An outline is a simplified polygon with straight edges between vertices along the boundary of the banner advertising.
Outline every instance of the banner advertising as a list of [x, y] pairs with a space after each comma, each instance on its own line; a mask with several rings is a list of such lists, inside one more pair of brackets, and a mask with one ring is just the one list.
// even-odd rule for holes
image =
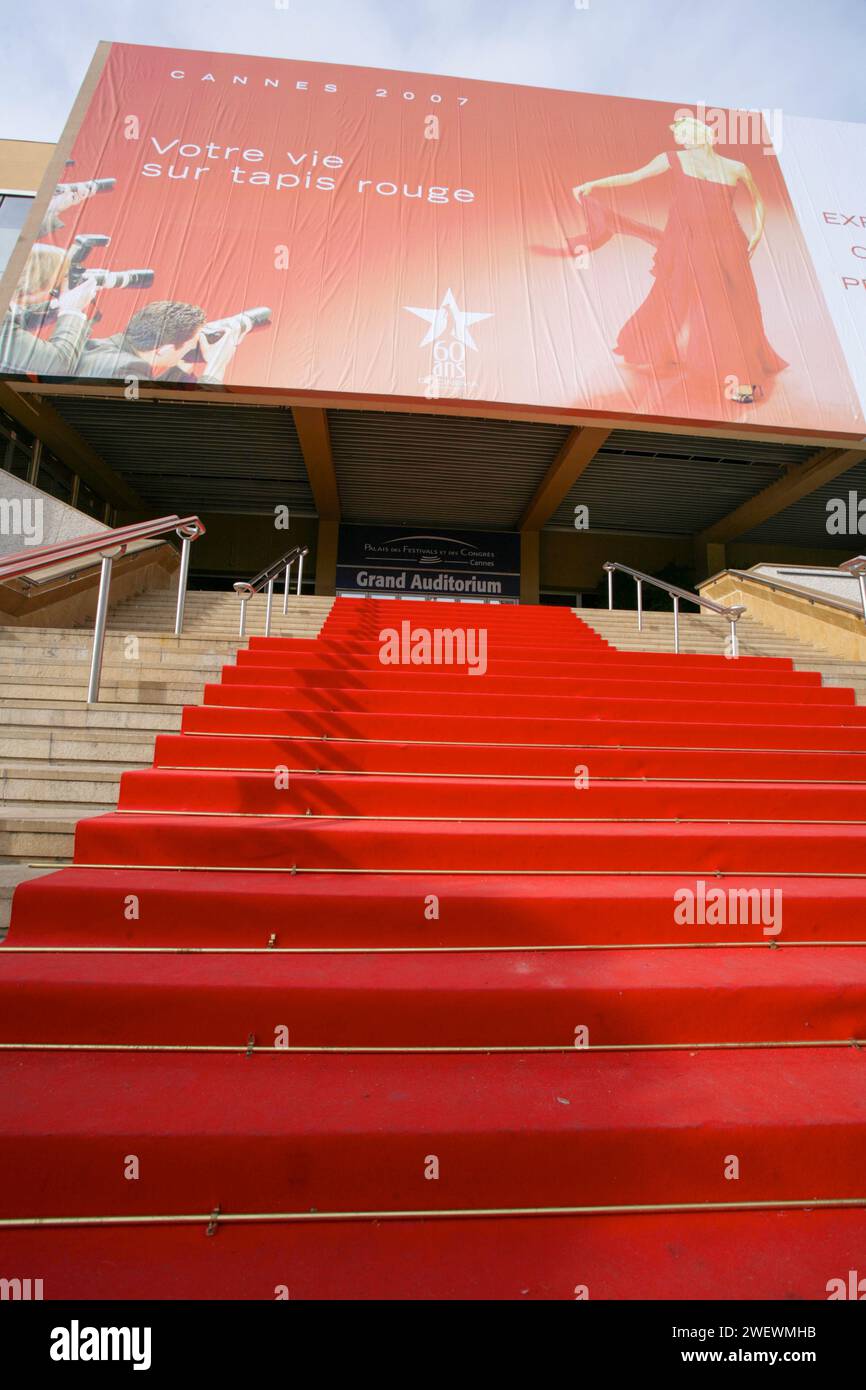
[[520, 539], [518, 533], [496, 532], [419, 533], [406, 529], [344, 525], [339, 528], [337, 566], [337, 592], [369, 593], [377, 597], [453, 598], [518, 601], [520, 590]]
[[121, 383], [133, 395], [140, 381], [381, 400], [466, 402], [602, 417], [791, 431], [860, 439], [866, 432], [866, 205], [861, 205], [866, 127], [745, 112], [316, 63], [112, 44], [75, 140], [64, 183], [52, 199], [0, 334], [0, 372]]

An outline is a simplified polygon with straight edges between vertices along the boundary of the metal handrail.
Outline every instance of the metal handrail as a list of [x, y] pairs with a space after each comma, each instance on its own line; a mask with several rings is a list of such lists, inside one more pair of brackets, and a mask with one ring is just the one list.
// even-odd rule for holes
[[267, 598], [264, 636], [270, 636], [273, 600], [275, 582], [281, 571], [285, 571], [283, 606], [283, 615], [287, 614], [290, 575], [291, 567], [297, 558], [298, 565], [296, 596], [301, 596], [304, 558], [309, 552], [308, 546], [295, 546], [249, 581], [235, 583], [233, 587], [241, 601], [239, 629], [239, 637], [243, 639], [245, 632], [246, 608], [248, 600], [267, 585]]
[[135, 541], [155, 538], [168, 532], [193, 525], [198, 528], [196, 534], [203, 534], [205, 528], [197, 517], [182, 518], [172, 514], [154, 521], [136, 523], [120, 528], [105, 528], [100, 531], [39, 547], [28, 547], [0, 560], [0, 583], [65, 561], [101, 554], [109, 537], [111, 545], [127, 545]]
[[98, 702], [113, 561], [125, 554], [129, 545], [135, 542], [161, 538], [174, 531], [182, 542], [174, 631], [177, 637], [182, 634], [191, 542], [206, 532], [203, 524], [197, 516], [181, 518], [174, 514], [150, 522], [136, 523], [126, 527], [105, 530], [55, 544], [17, 552], [0, 563], [0, 583], [71, 560], [99, 556], [101, 565], [88, 686], [87, 703]]
[[730, 625], [731, 656], [738, 659], [739, 649], [736, 624], [747, 610], [744, 606], [726, 606], [617, 562], [604, 562], [603, 569], [608, 573], [608, 587], [609, 611], [613, 610], [613, 573], [618, 570], [635, 578], [637, 589], [637, 607], [638, 631], [642, 631], [643, 610], [642, 595], [643, 584], [647, 583], [663, 590], [671, 595], [673, 600], [674, 636], [674, 651], [679, 654], [679, 604], [682, 599], [708, 609], [728, 621]]
[[857, 556], [848, 561], [840, 563], [839, 569], [850, 573], [858, 582], [860, 599], [863, 619], [866, 623], [866, 556]]

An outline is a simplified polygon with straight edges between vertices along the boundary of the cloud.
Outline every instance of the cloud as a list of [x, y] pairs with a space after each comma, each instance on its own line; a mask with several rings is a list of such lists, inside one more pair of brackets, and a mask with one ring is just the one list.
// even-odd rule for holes
[[691, 104], [778, 108], [796, 114], [866, 121], [861, 57], [866, 41], [866, 6], [859, 0], [726, 0], [724, 5], [685, 5], [682, 0], [590, 0], [585, 10], [569, 0], [373, 0], [288, 0], [288, 8], [278, 8], [278, 0], [209, 0], [205, 5], [173, 0], [75, 0], [32, 0], [0, 16], [0, 38], [6, 58], [0, 104], [0, 137], [54, 141], [59, 136], [98, 39], [326, 61], [616, 94]]

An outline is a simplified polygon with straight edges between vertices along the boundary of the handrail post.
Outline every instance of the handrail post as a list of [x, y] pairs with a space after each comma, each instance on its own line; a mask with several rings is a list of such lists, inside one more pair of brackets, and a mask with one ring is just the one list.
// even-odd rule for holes
[[103, 656], [110, 586], [114, 554], [104, 554], [101, 558], [101, 567], [97, 606], [95, 618], [87, 701], [90, 704], [98, 702]]
[[290, 578], [291, 562], [290, 562], [285, 566], [284, 585], [283, 608], [283, 616], [287, 615], [287, 607], [289, 591]]
[[731, 632], [730, 636], [731, 646], [731, 655], [733, 659], [739, 658], [739, 652], [737, 628], [737, 622], [740, 615], [733, 616], [729, 619]]
[[188, 575], [192, 537], [183, 533], [180, 565], [178, 575], [178, 584], [174, 636], [181, 636], [183, 629], [185, 602], [188, 580]]
[[246, 611], [247, 603], [253, 592], [249, 584], [244, 582], [238, 582], [233, 585], [234, 590], [240, 599], [240, 604], [239, 639], [243, 639], [245, 635]]
[[676, 654], [679, 654], [679, 599], [677, 595], [673, 595], [674, 631], [674, 649]]
[[642, 581], [639, 579], [636, 580], [637, 590], [637, 604], [638, 626], [638, 631], [642, 633], [642, 618], [643, 614], [642, 605]]
[[866, 556], [860, 555], [840, 564], [839, 568], [851, 576], [856, 578], [858, 582], [862, 616], [864, 623], [866, 623]]
[[270, 633], [275, 580], [272, 576], [268, 583], [264, 636], [268, 637]]
[[608, 569], [608, 606], [610, 612], [613, 608], [613, 568]]
[[299, 554], [298, 561], [298, 569], [296, 595], [300, 597], [302, 589], [302, 583], [304, 559], [304, 553], [303, 551]]

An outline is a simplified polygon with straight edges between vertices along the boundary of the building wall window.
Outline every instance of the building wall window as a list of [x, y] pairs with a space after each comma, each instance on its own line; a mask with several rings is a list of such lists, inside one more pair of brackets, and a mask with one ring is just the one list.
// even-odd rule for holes
[[33, 195], [0, 194], [0, 275], [5, 269], [33, 202]]
[[[116, 524], [117, 510], [82, 478], [44, 446], [37, 452], [35, 437], [4, 411], [0, 408], [0, 469], [19, 479], [33, 483], [44, 492], [109, 525]], [[34, 461], [38, 456], [38, 471], [33, 478]]]
[[68, 504], [72, 503], [75, 476], [72, 470], [48, 450], [42, 449], [36, 485], [44, 492], [49, 494]]
[[20, 479], [27, 480], [32, 460], [34, 437], [4, 412], [0, 410], [0, 467]]
[[103, 519], [105, 508], [105, 502], [84, 480], [80, 478], [76, 505], [79, 510], [99, 520]]

